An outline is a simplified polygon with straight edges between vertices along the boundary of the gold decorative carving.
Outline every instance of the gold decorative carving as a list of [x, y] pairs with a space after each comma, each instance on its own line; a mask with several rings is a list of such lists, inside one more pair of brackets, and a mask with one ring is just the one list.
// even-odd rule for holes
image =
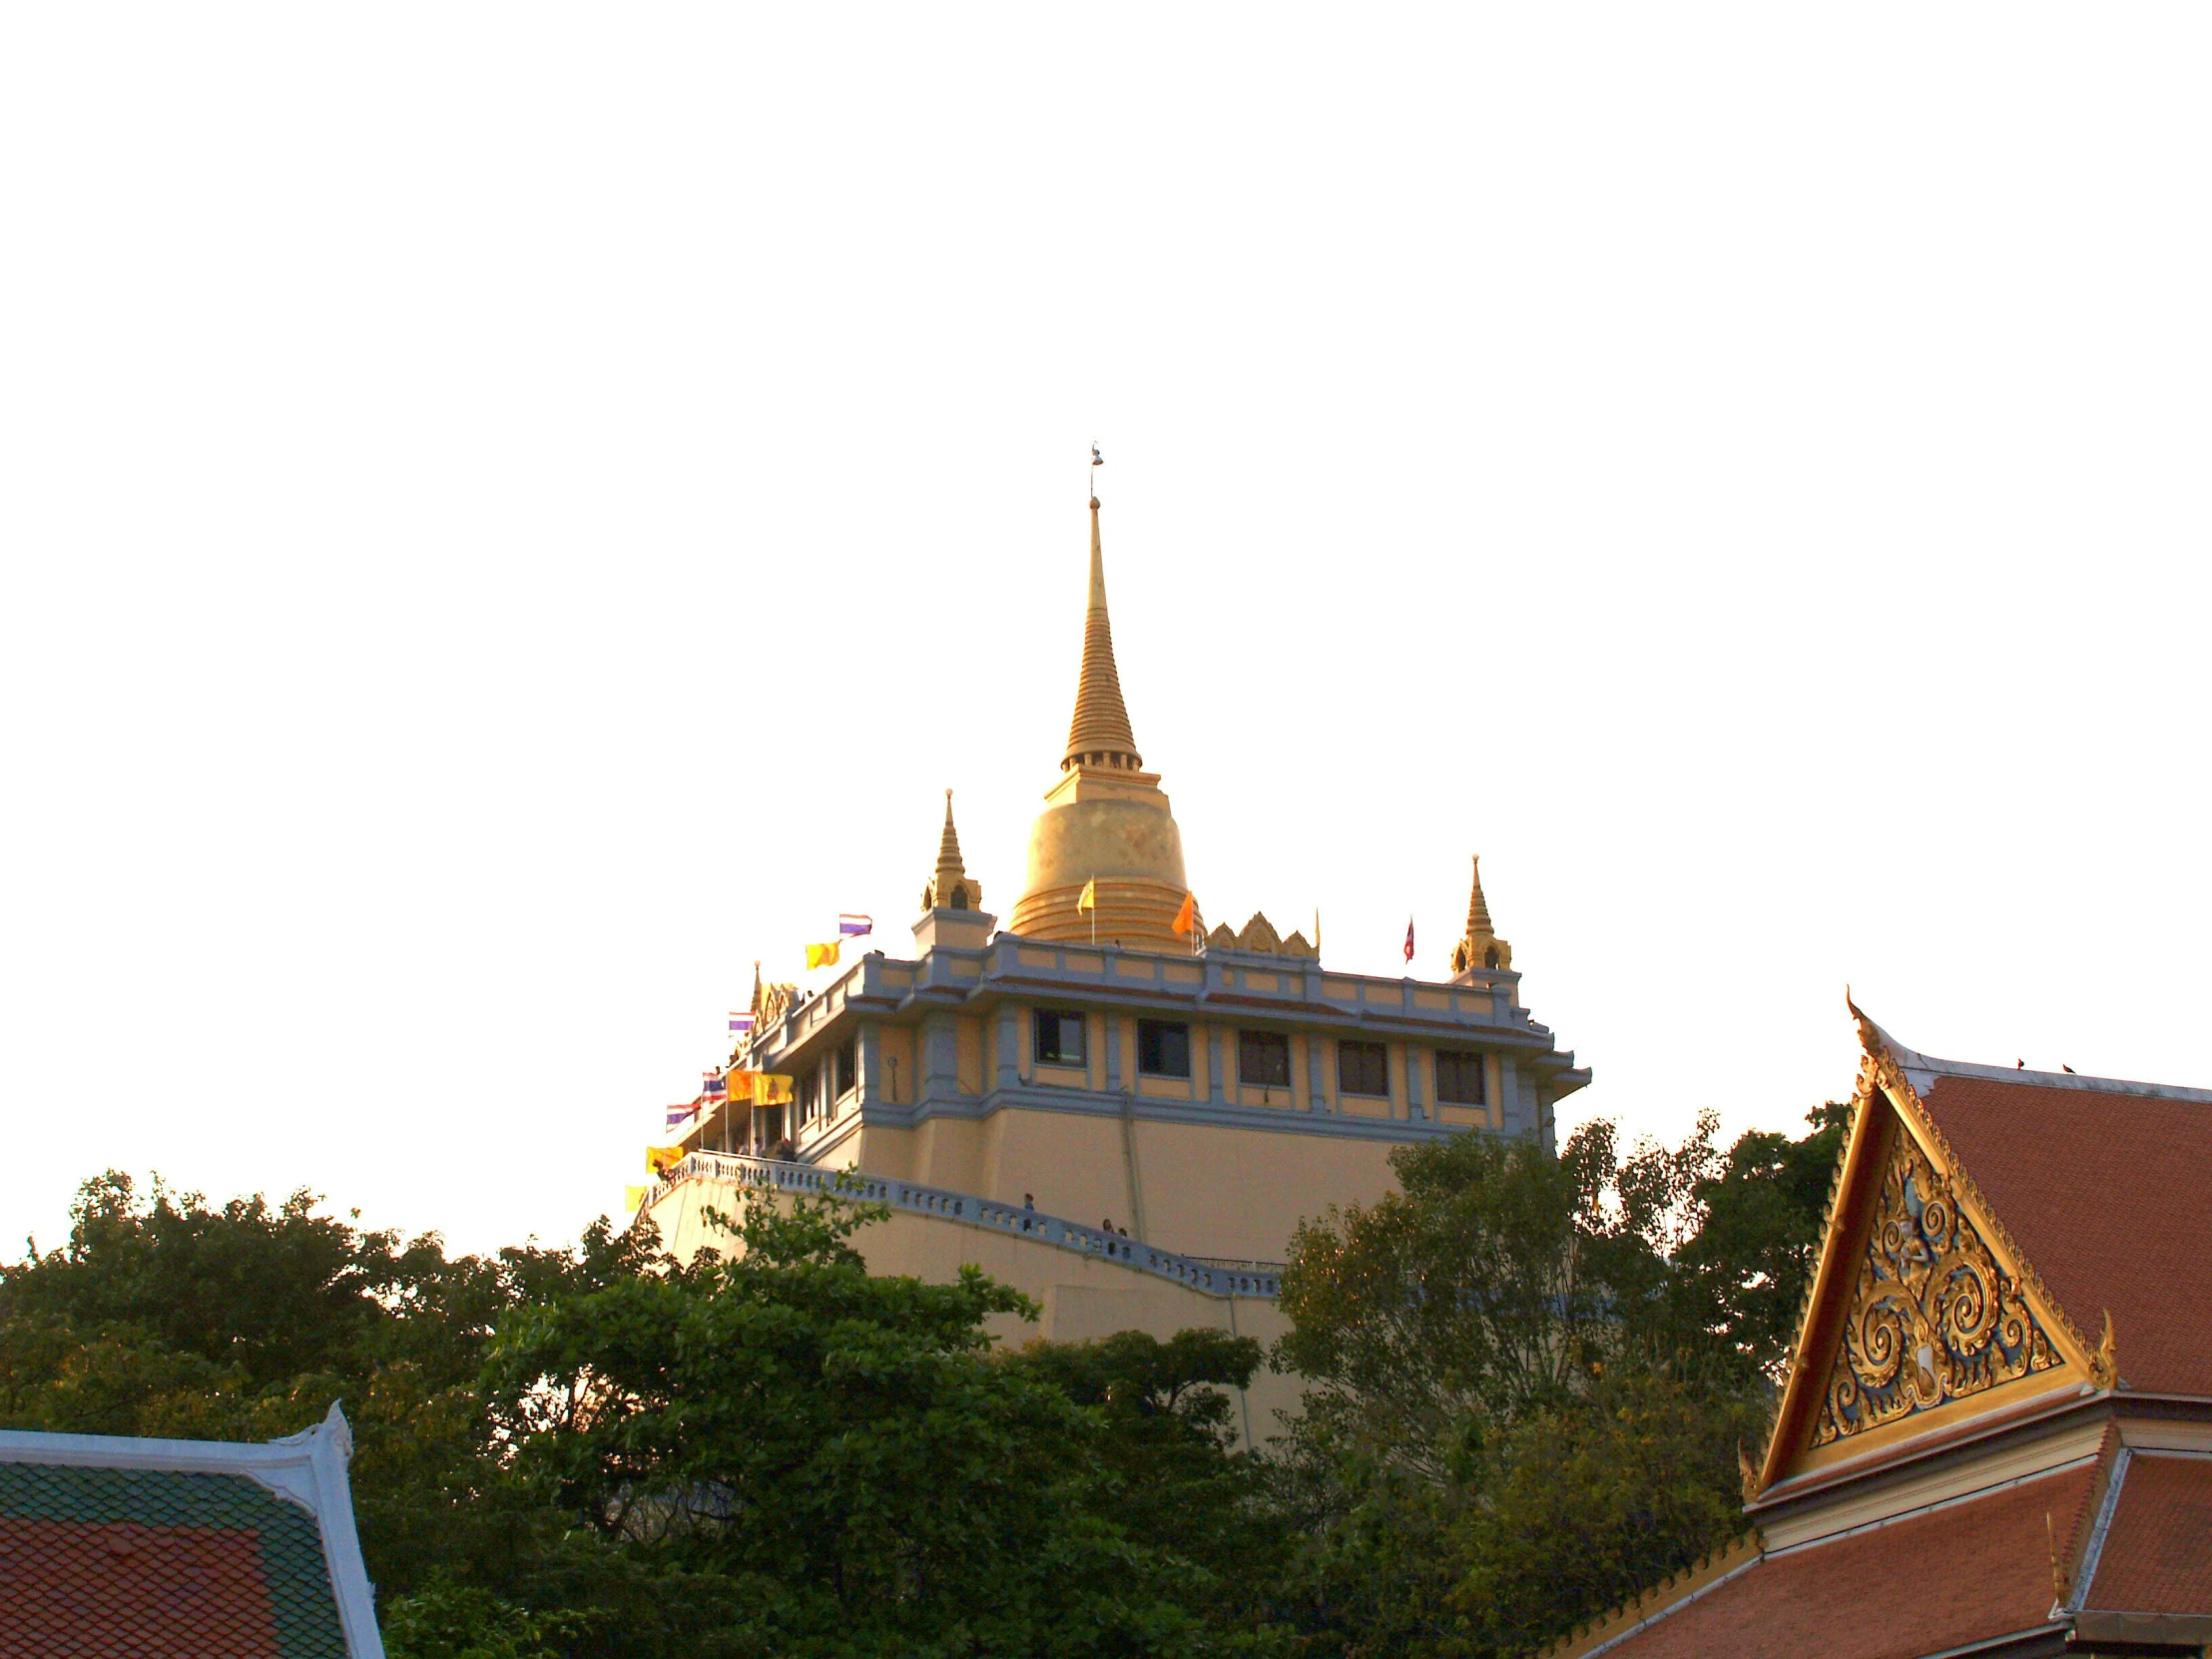
[[768, 985], [762, 998], [756, 1029], [764, 1033], [775, 1028], [799, 1000], [797, 984], [792, 983], [773, 983]]
[[1978, 1230], [1994, 1252], [2017, 1267], [2017, 1282], [2025, 1304], [2055, 1343], [2061, 1355], [2079, 1362], [2097, 1386], [2109, 1388], [2117, 1384], [2116, 1356], [2104, 1355], [2100, 1344], [2091, 1341], [2052, 1294], [1954, 1152], [1879, 1028], [1857, 1005], [1847, 990], [1847, 1008], [1856, 1025], [1864, 1053], [1853, 1101], [1853, 1117], [1828, 1195], [1817, 1254], [1825, 1267], [1809, 1279], [1798, 1319], [1801, 1340], [1789, 1356], [1781, 1387], [1782, 1409], [1778, 1411], [1760, 1460], [1762, 1492], [1780, 1476], [1790, 1452], [1780, 1437], [1788, 1420], [1804, 1420], [1789, 1408], [1802, 1389], [1818, 1387], [1801, 1339], [1826, 1280], [1828, 1254], [1843, 1218], [1839, 1213], [1842, 1183], [1870, 1112], [1892, 1107], [1932, 1151], [1936, 1163], [1945, 1172], [1953, 1194], [1979, 1219]]
[[2032, 1374], [2056, 1369], [2063, 1361], [2025, 1300], [2021, 1283], [2004, 1269], [1966, 1217], [1950, 1184], [1909, 1135], [1901, 1131], [1871, 1230], [1852, 1308], [1811, 1442], [1816, 1447]]
[[2117, 1382], [2116, 1338], [2109, 1310], [2104, 1310], [2100, 1342], [2090, 1360], [2092, 1379], [2098, 1388], [2113, 1388]]
[[1316, 947], [1308, 943], [1301, 932], [1295, 932], [1287, 938], [1281, 937], [1264, 913], [1256, 912], [1240, 931], [1233, 931], [1225, 924], [1217, 925], [1208, 936], [1209, 947], [1217, 949], [1230, 949], [1285, 956], [1312, 958], [1319, 957]]

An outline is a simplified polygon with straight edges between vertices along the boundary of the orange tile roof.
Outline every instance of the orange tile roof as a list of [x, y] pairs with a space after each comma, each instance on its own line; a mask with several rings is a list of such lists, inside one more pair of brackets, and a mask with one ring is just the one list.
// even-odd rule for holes
[[1941, 1073], [1942, 1061], [1926, 1061], [1939, 1073], [1922, 1099], [1965, 1169], [2076, 1326], [2094, 1339], [2108, 1310], [2114, 1323], [2120, 1379], [2133, 1390], [2212, 1395], [2212, 1103], [2096, 1087], [2093, 1080], [2058, 1087]]
[[0, 1653], [142, 1659], [283, 1659], [257, 1532], [0, 1516]]
[[2109, 1611], [2182, 1615], [2212, 1613], [2212, 1456], [2137, 1450], [2130, 1455], [2116, 1506], [2082, 1602], [2085, 1607]]
[[1884, 1525], [1771, 1555], [1602, 1650], [1608, 1659], [1905, 1659], [2047, 1625], [2055, 1597], [2050, 1540], [2067, 1538], [2090, 1493], [2095, 1470], [2085, 1464], [1971, 1499], [1912, 1514]]

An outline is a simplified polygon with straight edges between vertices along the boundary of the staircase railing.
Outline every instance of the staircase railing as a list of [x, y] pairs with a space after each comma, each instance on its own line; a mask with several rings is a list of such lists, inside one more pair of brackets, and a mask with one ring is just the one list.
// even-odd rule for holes
[[740, 1186], [873, 1204], [1020, 1237], [1172, 1281], [1209, 1295], [1273, 1300], [1279, 1293], [1279, 1273], [1272, 1264], [1209, 1261], [1160, 1250], [1115, 1233], [976, 1195], [852, 1171], [741, 1155], [697, 1152], [688, 1155], [650, 1188], [640, 1209], [649, 1208], [684, 1180], [715, 1180]]

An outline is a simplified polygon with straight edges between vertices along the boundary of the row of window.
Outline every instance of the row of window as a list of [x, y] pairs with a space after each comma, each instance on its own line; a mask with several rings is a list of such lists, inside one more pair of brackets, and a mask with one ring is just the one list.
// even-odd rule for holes
[[[1190, 1027], [1184, 1022], [1140, 1019], [1137, 1030], [1138, 1068], [1143, 1075], [1183, 1079], [1192, 1076]], [[1037, 1064], [1073, 1067], [1087, 1066], [1087, 1021], [1080, 1011], [1040, 1009], [1033, 1015], [1033, 1057]], [[1279, 1032], [1239, 1031], [1237, 1077], [1245, 1086], [1290, 1088], [1290, 1037]], [[1337, 1047], [1339, 1091], [1343, 1094], [1388, 1096], [1387, 1049], [1382, 1042], [1339, 1040]], [[1480, 1052], [1439, 1049], [1434, 1052], [1436, 1095], [1441, 1104], [1486, 1105], [1485, 1067]]]

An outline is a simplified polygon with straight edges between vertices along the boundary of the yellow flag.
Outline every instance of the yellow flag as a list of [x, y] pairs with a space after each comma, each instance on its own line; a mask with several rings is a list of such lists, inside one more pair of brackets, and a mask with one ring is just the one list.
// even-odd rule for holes
[[1175, 916], [1172, 925], [1174, 933], [1178, 935], [1188, 935], [1196, 925], [1195, 895], [1187, 892], [1178, 911]]
[[794, 1098], [795, 1078], [785, 1074], [753, 1073], [752, 1078], [752, 1103], [757, 1106], [790, 1104]]
[[1095, 911], [1096, 907], [1095, 877], [1087, 881], [1075, 905], [1078, 911], [1090, 910]]
[[634, 1214], [642, 1207], [647, 1189], [641, 1186], [625, 1186], [625, 1213]]
[[659, 1178], [685, 1157], [685, 1149], [679, 1147], [648, 1147], [646, 1159], [648, 1174]]
[[833, 940], [824, 943], [811, 943], [806, 946], [807, 965], [810, 970], [823, 965], [835, 965], [839, 962], [840, 940]]

